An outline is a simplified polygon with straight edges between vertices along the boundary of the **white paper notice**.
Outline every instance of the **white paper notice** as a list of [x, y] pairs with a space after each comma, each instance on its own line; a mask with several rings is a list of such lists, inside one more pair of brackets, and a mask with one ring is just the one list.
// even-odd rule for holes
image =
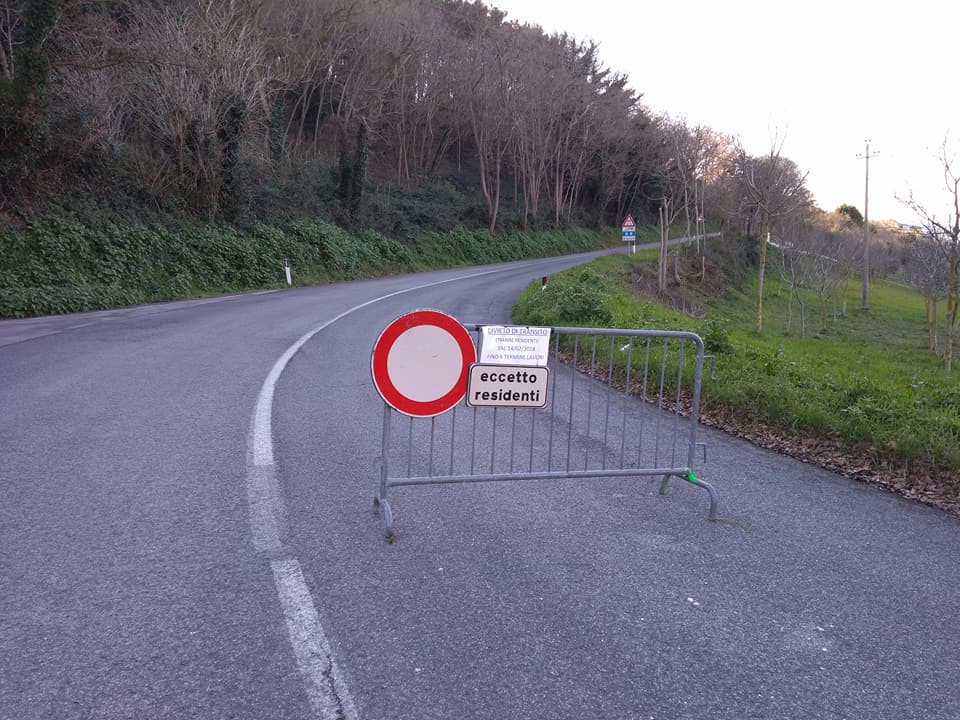
[[529, 366], [547, 366], [551, 332], [550, 328], [519, 326], [483, 326], [482, 331], [482, 342], [479, 363]]

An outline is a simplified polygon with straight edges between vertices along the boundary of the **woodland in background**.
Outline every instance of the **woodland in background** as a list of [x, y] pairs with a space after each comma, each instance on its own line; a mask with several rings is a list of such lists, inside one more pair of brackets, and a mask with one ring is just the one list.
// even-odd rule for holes
[[461, 224], [490, 229], [617, 224], [629, 212], [640, 222], [697, 230], [705, 218], [763, 236], [786, 218], [812, 208], [805, 174], [780, 152], [782, 141], [774, 138], [768, 155], [752, 158], [733, 137], [649, 110], [624, 76], [601, 65], [597, 45], [511, 21], [481, 2], [449, 0], [0, 0], [0, 211], [9, 222], [26, 221], [51, 204], [93, 204], [128, 213], [124, 220], [152, 221], [157, 213], [212, 222], [244, 222], [297, 212], [352, 228], [368, 227], [398, 238]]
[[[623, 76], [601, 67], [596, 46], [505, 21], [498, 10], [458, 0], [286, 0], [158, 1], [0, 0], [0, 209], [13, 220], [46, 202], [93, 196], [104, 204], [227, 222], [292, 211], [316, 215], [350, 226], [369, 225], [394, 235], [449, 220], [490, 227], [614, 222], [627, 211], [655, 213], [666, 148], [664, 128], [644, 109]], [[419, 218], [416, 211], [441, 213], [446, 206], [455, 217]]]
[[[89, 247], [93, 267], [100, 247], [129, 248], [115, 241], [156, 225], [172, 230], [171, 244], [196, 225], [225, 227], [221, 239], [241, 227], [245, 243], [258, 234], [248, 228], [300, 219], [333, 224], [357, 236], [369, 230], [408, 244], [431, 232], [486, 229], [492, 234], [617, 225], [628, 212], [641, 224], [661, 226], [657, 289], [664, 295], [670, 283], [669, 234], [703, 235], [706, 225], [754, 238], [759, 276], [756, 301], [756, 331], [763, 330], [763, 280], [770, 238], [795, 287], [816, 286], [822, 298], [856, 273], [856, 247], [864, 219], [852, 205], [828, 214], [815, 207], [801, 168], [781, 153], [783, 138], [773, 137], [767, 154], [754, 157], [735, 138], [646, 108], [640, 90], [630, 87], [625, 76], [602, 65], [597, 45], [511, 21], [484, 3], [453, 0], [0, 0], [0, 251], [0, 286], [16, 291], [26, 307], [55, 283], [40, 265], [58, 260], [69, 265], [75, 247]], [[928, 221], [908, 238], [873, 227], [871, 272], [899, 272], [908, 266], [907, 246], [915, 248], [906, 276], [928, 297], [931, 350], [944, 350], [948, 368], [957, 320], [957, 222], [944, 229]], [[110, 240], [80, 232], [54, 238], [36, 226], [59, 218], [82, 227], [113, 228]], [[937, 298], [947, 296], [946, 343], [936, 338]]]

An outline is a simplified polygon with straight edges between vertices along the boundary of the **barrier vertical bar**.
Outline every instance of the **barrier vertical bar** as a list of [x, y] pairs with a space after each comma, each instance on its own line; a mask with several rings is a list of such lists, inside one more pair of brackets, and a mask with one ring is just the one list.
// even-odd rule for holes
[[578, 368], [577, 365], [577, 359], [579, 347], [579, 335], [574, 335], [574, 341], [573, 356], [570, 380], [570, 398], [568, 418], [568, 436], [566, 462], [565, 468], [569, 471], [571, 466], [571, 453], [572, 443], [573, 421], [574, 400], [575, 382]]
[[514, 467], [516, 428], [516, 417], [517, 409], [512, 407], [511, 428], [510, 455], [510, 472], [514, 472]]
[[667, 338], [664, 338], [662, 345], [662, 354], [660, 374], [660, 379], [658, 391], [658, 411], [656, 416], [655, 435], [654, 465], [659, 465], [660, 429], [662, 412], [665, 408], [664, 399], [665, 379], [668, 349]]
[[559, 354], [560, 340], [560, 333], [554, 333], [555, 337], [554, 365], [555, 365], [552, 375], [552, 385], [550, 405], [550, 415], [551, 419], [549, 423], [548, 457], [547, 470], [552, 471], [553, 442], [554, 428], [555, 423], [553, 421], [556, 398], [556, 387], [559, 374], [559, 370], [560, 358]]
[[628, 404], [630, 397], [631, 371], [633, 343], [633, 338], [631, 337], [628, 342], [627, 355], [625, 373], [625, 391], [621, 401], [623, 409], [623, 420], [621, 437], [620, 462], [621, 468], [624, 462], [627, 424], [627, 414]]
[[435, 439], [436, 421], [436, 416], [431, 418], [430, 443], [429, 459], [428, 463], [429, 471], [429, 475], [434, 476]]
[[413, 417], [408, 417], [407, 456], [407, 476], [411, 475], [412, 469], [412, 457], [413, 453], [412, 449], [413, 445]]
[[[614, 348], [616, 344], [616, 336], [608, 338], [610, 345], [610, 350], [607, 379], [607, 384], [608, 388], [612, 387], [613, 376]], [[607, 444], [610, 414], [610, 404], [609, 399], [605, 404], [606, 408], [604, 423], [603, 445], [605, 449]], [[602, 456], [602, 468], [606, 470], [607, 460], [607, 452], [605, 451]]]
[[535, 439], [536, 435], [535, 434], [536, 420], [537, 414], [536, 410], [531, 410], [530, 414], [531, 418], [530, 437], [530, 448], [528, 468], [528, 472], [533, 472], [533, 463]]
[[450, 446], [451, 444], [450, 453], [450, 462], [449, 466], [450, 468], [449, 473], [452, 475], [454, 471], [454, 461], [455, 455], [454, 451], [456, 446], [456, 426], [459, 407], [455, 407], [453, 411], [452, 420]]
[[[598, 336], [594, 334], [591, 352], [590, 379], [596, 379], [596, 357]], [[587, 389], [588, 403], [586, 434], [589, 439], [592, 420], [593, 394], [588, 385]], [[589, 459], [590, 445], [588, 441], [585, 447], [585, 452], [584, 469], [586, 470], [589, 465]]]
[[640, 410], [641, 414], [638, 444], [637, 465], [640, 465], [641, 461], [643, 440], [643, 432], [646, 414], [648, 399], [648, 384], [649, 366], [651, 346], [651, 340], [648, 336], [646, 343], [644, 362], [643, 380], [641, 391], [641, 403]]
[[688, 458], [687, 464], [689, 468], [694, 468], [694, 457], [696, 446], [696, 438], [697, 424], [699, 419], [700, 395], [702, 388], [702, 376], [704, 360], [704, 348], [702, 340], [695, 342], [697, 352], [694, 379], [694, 386], [690, 416]]
[[496, 439], [497, 425], [497, 418], [499, 407], [495, 406], [493, 409], [493, 421], [490, 460], [490, 472], [494, 473], [495, 463]]
[[671, 453], [671, 465], [675, 463], [677, 440], [680, 424], [680, 415], [682, 395], [683, 373], [683, 367], [685, 359], [685, 341], [681, 337], [680, 342], [678, 366], [677, 387], [675, 403], [674, 428], [673, 439]]
[[390, 424], [392, 408], [386, 403], [384, 403], [384, 410], [382, 434], [382, 443], [381, 476], [376, 501], [382, 502], [386, 499], [388, 470], [388, 465], [391, 422]]

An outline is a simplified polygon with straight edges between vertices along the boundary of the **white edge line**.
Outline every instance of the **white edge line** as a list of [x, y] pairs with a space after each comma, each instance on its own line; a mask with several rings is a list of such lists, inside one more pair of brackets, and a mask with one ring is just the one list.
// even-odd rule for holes
[[312, 598], [297, 559], [271, 561], [276, 587], [286, 622], [290, 641], [303, 679], [310, 704], [316, 716], [320, 718], [335, 718], [345, 720], [358, 720], [358, 714], [331, 651]]

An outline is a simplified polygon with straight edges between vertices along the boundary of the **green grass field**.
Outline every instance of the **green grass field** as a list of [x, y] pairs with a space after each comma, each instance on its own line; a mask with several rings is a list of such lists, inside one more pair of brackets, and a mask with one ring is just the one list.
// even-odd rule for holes
[[[684, 302], [699, 308], [699, 318], [670, 310], [638, 289], [637, 277], [655, 273], [655, 252], [606, 257], [584, 269], [571, 270], [548, 294], [531, 289], [521, 297], [515, 309], [516, 322], [691, 330], [698, 332], [717, 357], [715, 380], [705, 382], [702, 394], [703, 415], [718, 418], [720, 424], [739, 431], [761, 428], [782, 438], [784, 447], [822, 439], [824, 452], [843, 453], [842, 468], [883, 468], [896, 478], [888, 483], [915, 494], [930, 495], [930, 483], [936, 483], [935, 493], [950, 502], [960, 500], [960, 372], [945, 373], [941, 358], [928, 351], [923, 298], [895, 281], [876, 281], [871, 287], [871, 309], [860, 310], [860, 282], [852, 280], [846, 289], [847, 315], [841, 314], [842, 302], [829, 302], [825, 332], [818, 334], [820, 318], [815, 294], [807, 294], [807, 337], [800, 337], [799, 311], [794, 300], [793, 319], [788, 333], [788, 294], [776, 272], [768, 268], [764, 296], [764, 332], [754, 332], [756, 271], [744, 272], [742, 286], [709, 293], [698, 290], [696, 277], [689, 281]], [[582, 311], [600, 304], [604, 310]]]

